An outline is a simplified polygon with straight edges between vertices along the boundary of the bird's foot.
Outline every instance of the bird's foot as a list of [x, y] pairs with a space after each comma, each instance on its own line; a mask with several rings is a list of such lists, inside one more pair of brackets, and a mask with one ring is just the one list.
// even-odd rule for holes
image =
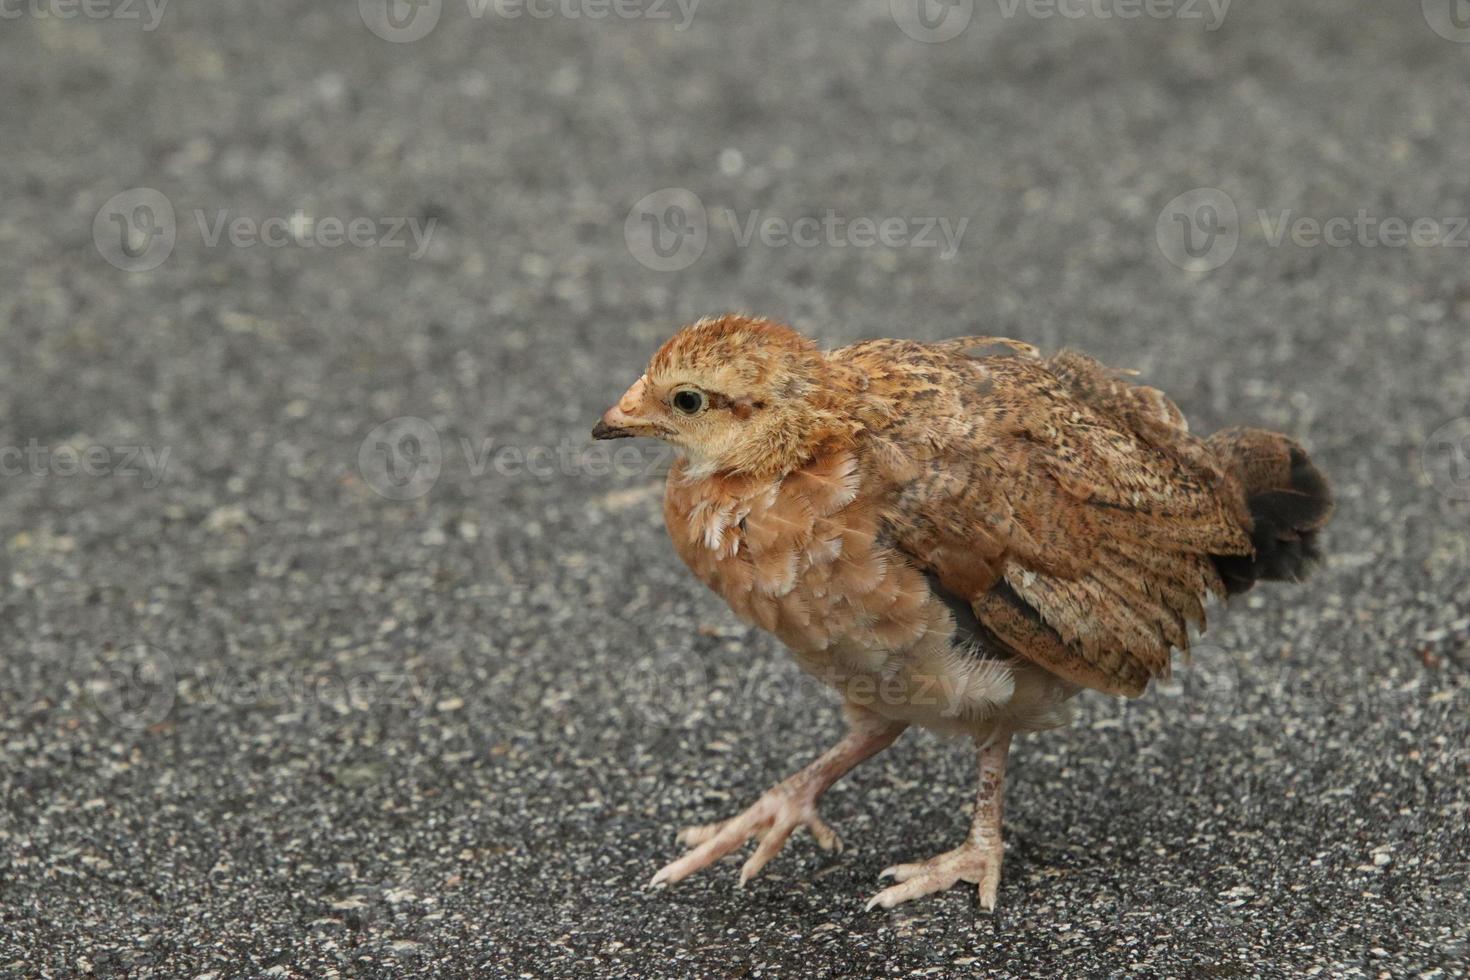
[[693, 850], [656, 872], [649, 886], [672, 884], [718, 861], [753, 837], [759, 840], [757, 848], [741, 869], [740, 885], [757, 874], [781, 849], [793, 831], [804, 825], [824, 850], [841, 851], [842, 844], [837, 834], [817, 813], [816, 806], [821, 791], [808, 782], [788, 780], [771, 788], [755, 803], [736, 817], [711, 824], [686, 827], [679, 832], [678, 840]]
[[896, 865], [882, 871], [878, 877], [892, 877], [897, 883], [878, 893], [867, 903], [867, 911], [877, 907], [891, 908], [906, 901], [950, 888], [960, 880], [978, 885], [979, 906], [987, 912], [995, 909], [1003, 855], [1003, 843], [997, 834], [992, 841], [971, 839], [959, 847], [923, 862]]

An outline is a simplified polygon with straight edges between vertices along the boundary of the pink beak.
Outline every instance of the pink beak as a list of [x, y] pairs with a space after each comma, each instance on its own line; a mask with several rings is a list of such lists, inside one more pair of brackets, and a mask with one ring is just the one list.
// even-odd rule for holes
[[651, 433], [636, 431], [648, 427], [647, 422], [639, 414], [643, 402], [645, 383], [645, 378], [641, 377], [623, 395], [615, 406], [607, 410], [592, 431], [592, 438], [601, 440], [605, 439], [630, 438]]

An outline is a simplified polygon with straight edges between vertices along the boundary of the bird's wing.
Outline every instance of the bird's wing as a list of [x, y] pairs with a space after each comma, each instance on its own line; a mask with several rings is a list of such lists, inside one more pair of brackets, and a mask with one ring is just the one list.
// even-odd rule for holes
[[[967, 600], [989, 639], [1075, 683], [1113, 693], [1139, 695], [1152, 677], [1168, 674], [1172, 647], [1188, 650], [1187, 624], [1203, 625], [1203, 599], [1222, 587], [1211, 556], [1248, 553], [1251, 547], [1238, 488], [1199, 440], [1189, 436], [1178, 410], [1159, 392], [1131, 384], [1082, 355], [1065, 353], [1044, 361], [1024, 344], [968, 338], [934, 346], [874, 341], [833, 353], [863, 378], [871, 414], [865, 440], [869, 467], [892, 489], [883, 518], [894, 544], [948, 591]], [[1007, 348], [1002, 356], [970, 356], [972, 347], [999, 343]]]

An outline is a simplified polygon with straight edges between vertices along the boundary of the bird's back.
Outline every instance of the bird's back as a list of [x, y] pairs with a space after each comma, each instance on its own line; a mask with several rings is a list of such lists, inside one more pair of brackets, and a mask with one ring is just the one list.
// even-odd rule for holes
[[940, 588], [970, 605], [989, 642], [1037, 662], [1070, 682], [1136, 696], [1154, 676], [1168, 674], [1171, 648], [1188, 649], [1189, 626], [1204, 627], [1204, 601], [1210, 594], [1242, 591], [1258, 579], [1300, 578], [1317, 556], [1316, 534], [1331, 513], [1330, 489], [1300, 446], [1282, 435], [1237, 429], [1204, 441], [1190, 434], [1183, 415], [1161, 392], [1137, 384], [1074, 351], [1042, 359], [1030, 345], [994, 338], [964, 338], [938, 344], [874, 340], [831, 352], [838, 376], [862, 392], [865, 429], [860, 440], [868, 482], [887, 485], [884, 528], [902, 553], [936, 580]]

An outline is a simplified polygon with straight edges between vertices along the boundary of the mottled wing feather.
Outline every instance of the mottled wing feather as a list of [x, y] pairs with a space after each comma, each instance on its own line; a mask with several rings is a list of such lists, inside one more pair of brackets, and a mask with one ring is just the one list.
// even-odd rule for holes
[[[979, 622], [1003, 644], [1072, 682], [1115, 693], [1137, 695], [1152, 677], [1168, 674], [1171, 648], [1187, 649], [1188, 624], [1203, 625], [1203, 600], [1221, 585], [1210, 556], [1250, 552], [1237, 483], [1222, 472], [1205, 444], [1189, 435], [1181, 412], [1158, 391], [1129, 383], [1085, 356], [1067, 352], [1044, 361], [1030, 347], [986, 338], [968, 338], [939, 345], [875, 341], [834, 352], [833, 359], [869, 376], [873, 409], [872, 438], [883, 450], [870, 454], [867, 464], [893, 487], [883, 523], [897, 546], [950, 591], [969, 599]], [[973, 356], [976, 347], [1004, 347], [1000, 356]], [[894, 446], [904, 451], [895, 464]]]

